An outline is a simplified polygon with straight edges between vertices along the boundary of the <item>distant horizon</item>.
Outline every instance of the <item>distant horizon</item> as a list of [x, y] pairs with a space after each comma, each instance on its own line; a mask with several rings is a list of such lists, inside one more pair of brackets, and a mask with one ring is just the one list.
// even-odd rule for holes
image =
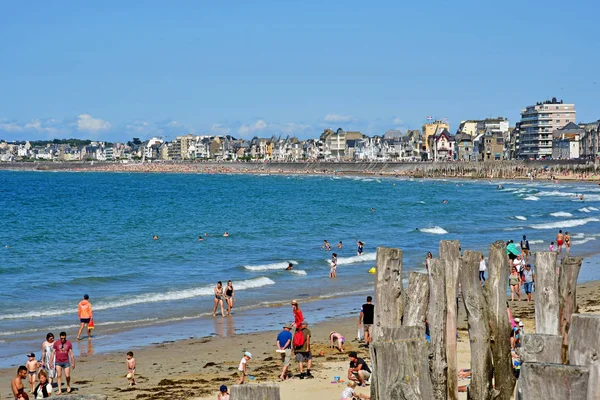
[[7, 141], [36, 140], [69, 137], [112, 142], [163, 136], [167, 141], [184, 134], [230, 135], [244, 139], [288, 134], [303, 139], [314, 137], [327, 128], [353, 130], [372, 136], [393, 129], [420, 129], [428, 116], [447, 121], [454, 133], [461, 120], [506, 117], [514, 127], [522, 108], [555, 97], [576, 105], [578, 123], [600, 120], [596, 93], [600, 88], [595, 17], [600, 11], [597, 1], [583, 0], [569, 5], [553, 0], [542, 4], [511, 1], [496, 5], [468, 0], [450, 3], [439, 0], [406, 4], [385, 0], [374, 5], [352, 0], [342, 3], [308, 0], [300, 4], [259, 1], [248, 3], [207, 3], [182, 0], [176, 7], [156, 0], [123, 2], [108, 0], [90, 9], [87, 5], [68, 0], [57, 4], [12, 3], [0, 6], [0, 44], [4, 58], [0, 68], [0, 138]]

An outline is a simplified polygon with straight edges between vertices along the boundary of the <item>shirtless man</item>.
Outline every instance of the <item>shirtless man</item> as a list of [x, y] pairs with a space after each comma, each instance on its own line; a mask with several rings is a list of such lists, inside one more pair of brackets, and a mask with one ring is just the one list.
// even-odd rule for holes
[[564, 240], [564, 236], [561, 229], [559, 232], [556, 237], [557, 247], [557, 249], [558, 253], [562, 253], [562, 248]]
[[17, 399], [19, 393], [24, 392], [24, 388], [23, 385], [22, 380], [26, 378], [27, 374], [27, 368], [24, 366], [20, 366], [17, 371], [17, 375], [11, 382], [11, 388], [13, 393], [14, 399]]
[[564, 239], [566, 250], [566, 252], [570, 254], [571, 243], [571, 239], [569, 233], [567, 232], [565, 232]]

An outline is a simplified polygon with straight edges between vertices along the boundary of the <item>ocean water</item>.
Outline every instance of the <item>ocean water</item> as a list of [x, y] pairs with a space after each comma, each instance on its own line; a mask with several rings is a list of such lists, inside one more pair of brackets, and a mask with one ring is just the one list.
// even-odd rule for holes
[[[15, 364], [25, 352], [38, 350], [47, 332], [67, 331], [73, 340], [77, 332], [77, 304], [87, 292], [94, 307], [96, 350], [124, 348], [133, 342], [138, 345], [165, 340], [233, 331], [211, 317], [215, 282], [233, 280], [237, 301], [234, 315], [225, 325], [235, 325], [235, 332], [250, 331], [270, 327], [284, 319], [291, 299], [314, 300], [328, 307], [313, 307], [316, 320], [352, 313], [366, 293], [372, 293], [372, 276], [366, 272], [375, 264], [376, 246], [402, 247], [404, 272], [424, 271], [423, 261], [428, 250], [436, 254], [440, 239], [460, 239], [462, 248], [485, 252], [494, 240], [518, 240], [526, 233], [534, 251], [547, 248], [559, 229], [570, 231], [573, 241], [572, 254], [594, 254], [600, 235], [600, 186], [582, 183], [457, 181], [361, 177], [36, 172], [0, 171], [0, 207], [2, 214], [0, 233], [0, 368]], [[326, 238], [338, 254], [338, 280], [328, 279], [330, 252], [320, 248]], [[581, 270], [586, 279], [600, 279], [592, 264]], [[356, 256], [356, 239], [366, 242], [363, 257]], [[293, 271], [285, 271], [288, 261], [295, 264]], [[200, 243], [198, 235], [210, 234]], [[574, 196], [584, 193], [584, 202]], [[343, 249], [334, 248], [342, 240]]]

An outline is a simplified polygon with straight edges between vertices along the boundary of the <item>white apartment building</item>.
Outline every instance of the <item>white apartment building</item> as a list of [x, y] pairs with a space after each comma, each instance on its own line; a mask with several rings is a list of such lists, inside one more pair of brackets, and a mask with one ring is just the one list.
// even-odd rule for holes
[[576, 113], [574, 104], [566, 104], [552, 97], [552, 100], [544, 101], [522, 109], [521, 116], [519, 150], [519, 158], [528, 158], [539, 159], [552, 156], [552, 132], [576, 120]]

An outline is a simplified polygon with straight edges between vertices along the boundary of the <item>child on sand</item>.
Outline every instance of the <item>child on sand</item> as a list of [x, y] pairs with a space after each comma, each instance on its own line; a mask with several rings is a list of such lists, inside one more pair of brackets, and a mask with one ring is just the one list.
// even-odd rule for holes
[[340, 400], [353, 400], [355, 397], [355, 392], [354, 390], [357, 384], [353, 381], [349, 381], [346, 388], [342, 392]]
[[230, 398], [228, 391], [228, 389], [226, 385], [221, 385], [217, 399], [220, 400], [229, 400]]
[[37, 376], [38, 371], [40, 367], [38, 362], [35, 358], [35, 354], [33, 353], [32, 353], [27, 354], [27, 355], [29, 359], [26, 365], [27, 370], [28, 374], [28, 378], [30, 385], [30, 393], [33, 393], [34, 388], [36, 384]]
[[247, 368], [246, 370], [247, 363], [252, 357], [251, 353], [249, 352], [245, 352], [244, 355], [241, 360], [238, 369], [238, 378], [239, 376], [238, 384], [243, 384], [244, 382], [245, 376], [247, 376]]
[[129, 351], [130, 352], [127, 352], [126, 364], [127, 372], [127, 377], [129, 381], [129, 387], [134, 386], [136, 385], [135, 380], [135, 374], [136, 362], [133, 356], [133, 352]]
[[337, 260], [337, 253], [332, 253], [332, 258], [330, 264], [330, 278], [336, 278]]

